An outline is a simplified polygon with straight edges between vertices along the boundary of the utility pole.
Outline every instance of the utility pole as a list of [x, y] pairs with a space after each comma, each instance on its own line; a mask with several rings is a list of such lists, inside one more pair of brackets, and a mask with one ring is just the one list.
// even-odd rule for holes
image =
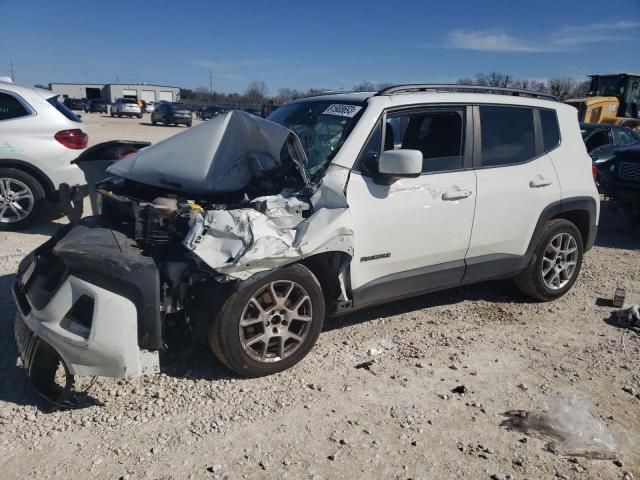
[[210, 68], [209, 73], [210, 92], [211, 98], [213, 95], [213, 79], [212, 68], [211, 70]]
[[10, 61], [10, 74], [12, 81], [12, 82], [16, 82], [15, 81], [14, 64], [12, 58]]

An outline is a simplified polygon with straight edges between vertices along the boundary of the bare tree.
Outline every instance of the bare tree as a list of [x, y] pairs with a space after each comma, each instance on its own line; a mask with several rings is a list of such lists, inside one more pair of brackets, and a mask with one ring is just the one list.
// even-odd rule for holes
[[575, 79], [567, 77], [558, 77], [549, 79], [548, 84], [549, 93], [555, 96], [560, 100], [564, 100], [571, 97], [576, 90], [578, 83]]
[[245, 92], [245, 96], [248, 102], [253, 104], [264, 103], [268, 89], [266, 83], [263, 81], [256, 80], [249, 83], [246, 91]]
[[280, 104], [285, 103], [298, 98], [304, 94], [297, 89], [287, 88], [280, 88], [277, 95], [274, 99], [276, 103]]
[[363, 92], [378, 91], [376, 90], [376, 86], [373, 82], [367, 81], [363, 81], [353, 86], [353, 90], [356, 91]]

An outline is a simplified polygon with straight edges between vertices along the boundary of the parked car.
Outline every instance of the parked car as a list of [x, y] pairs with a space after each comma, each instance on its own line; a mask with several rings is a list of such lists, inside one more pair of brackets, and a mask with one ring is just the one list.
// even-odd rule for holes
[[208, 120], [213, 118], [218, 115], [223, 114], [227, 112], [228, 111], [220, 107], [213, 106], [209, 106], [202, 110], [200, 114], [200, 118], [203, 120]]
[[261, 111], [259, 108], [249, 107], [245, 107], [247, 108], [243, 108], [242, 111], [261, 117]]
[[112, 117], [116, 116], [120, 117], [125, 116], [142, 118], [142, 113], [140, 107], [135, 99], [123, 98], [119, 98], [111, 105], [111, 113], [110, 111]]
[[[479, 88], [456, 85], [453, 92], [427, 85], [388, 87], [376, 93], [350, 93], [300, 99], [280, 107], [267, 120], [237, 110], [226, 113], [114, 163], [108, 170], [109, 178], [96, 187], [102, 214], [82, 220], [31, 253], [19, 265], [16, 287], [18, 346], [26, 366], [54, 361], [64, 363], [71, 374], [128, 377], [159, 371], [159, 353], [174, 336], [207, 341], [218, 358], [238, 375], [256, 377], [288, 369], [306, 356], [318, 338], [326, 315], [338, 315], [385, 302], [490, 279], [514, 277], [520, 291], [538, 301], [552, 301], [568, 292], [578, 277], [584, 254], [593, 246], [598, 222], [599, 198], [592, 176], [592, 163], [581, 140], [575, 110], [540, 93], [513, 91], [516, 96], [474, 93]], [[50, 355], [42, 359], [28, 348], [38, 336]]]
[[80, 118], [62, 103], [58, 95], [49, 90], [29, 88], [10, 83], [0, 82], [0, 187], [0, 230], [19, 230], [31, 225], [43, 210], [46, 201], [57, 203], [59, 186], [63, 183], [72, 185], [85, 183], [80, 169], [71, 162], [87, 147], [88, 138]]
[[73, 110], [80, 111], [85, 109], [86, 99], [74, 98], [67, 98], [64, 103], [70, 110]]
[[188, 108], [176, 103], [163, 102], [159, 104], [151, 115], [151, 121], [153, 125], [160, 123], [167, 125], [178, 125], [183, 124], [188, 127], [191, 127], [192, 123], [192, 113]]
[[100, 99], [91, 99], [86, 102], [84, 109], [86, 113], [107, 113], [107, 104], [104, 100]]
[[615, 150], [612, 159], [598, 165], [598, 179], [601, 192], [610, 199], [612, 204], [629, 215], [635, 228], [640, 227], [640, 144], [638, 144]]
[[593, 123], [580, 123], [581, 132], [588, 152], [596, 164], [613, 158], [615, 150], [621, 147], [628, 146], [640, 142], [640, 134], [629, 128], [612, 125]]
[[154, 111], [155, 107], [155, 102], [151, 101], [149, 101], [145, 103], [145, 113], [150, 113]]

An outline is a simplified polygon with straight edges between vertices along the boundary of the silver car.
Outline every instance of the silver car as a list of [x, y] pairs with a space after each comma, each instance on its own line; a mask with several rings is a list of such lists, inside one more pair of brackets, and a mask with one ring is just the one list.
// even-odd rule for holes
[[112, 117], [116, 116], [120, 117], [125, 116], [142, 118], [142, 112], [140, 107], [135, 99], [125, 98], [119, 98], [111, 105], [111, 115]]
[[72, 162], [84, 151], [88, 142], [88, 136], [82, 129], [82, 120], [60, 102], [57, 94], [45, 89], [34, 89], [0, 81], [0, 230], [18, 230], [26, 227], [36, 220], [47, 200], [57, 202], [60, 185], [64, 183], [70, 185], [85, 184], [83, 172]]

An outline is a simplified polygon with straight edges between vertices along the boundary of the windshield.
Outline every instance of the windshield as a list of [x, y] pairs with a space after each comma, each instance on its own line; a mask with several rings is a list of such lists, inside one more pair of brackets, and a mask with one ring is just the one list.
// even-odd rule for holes
[[624, 80], [617, 76], [613, 76], [611, 77], [598, 77], [597, 80], [593, 94], [595, 96], [621, 96], [624, 92]]
[[307, 172], [312, 176], [324, 171], [341, 147], [360, 116], [364, 110], [364, 104], [360, 102], [336, 101], [306, 101], [297, 102], [282, 106], [269, 116], [268, 120], [278, 123], [292, 130], [299, 138], [308, 158]]
[[53, 96], [49, 98], [48, 97], [47, 102], [53, 106], [68, 119], [75, 122], [80, 123], [82, 122], [79, 116], [78, 116], [61, 102], [59, 100], [59, 96]]

